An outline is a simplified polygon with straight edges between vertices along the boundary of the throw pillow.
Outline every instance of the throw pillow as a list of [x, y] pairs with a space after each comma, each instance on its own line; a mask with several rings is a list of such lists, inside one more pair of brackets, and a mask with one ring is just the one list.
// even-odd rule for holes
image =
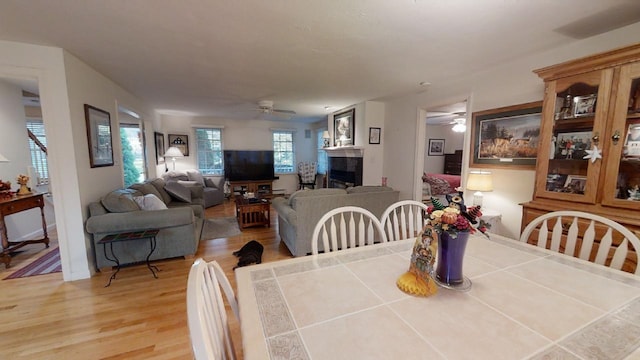
[[172, 198], [169, 194], [164, 188], [166, 184], [165, 180], [161, 178], [156, 178], [149, 181], [149, 183], [153, 185], [157, 190], [160, 195], [160, 199], [162, 199], [165, 204], [169, 204], [171, 202]]
[[156, 187], [149, 183], [135, 183], [137, 184], [133, 184], [128, 188], [134, 189], [138, 191], [143, 195], [152, 194], [162, 200], [161, 194], [160, 193], [156, 188]]
[[169, 195], [180, 201], [191, 203], [191, 193], [190, 189], [183, 185], [177, 182], [168, 182], [164, 188]]
[[186, 172], [189, 180], [194, 181], [196, 181], [202, 185], [205, 186], [205, 181], [203, 175], [197, 170], [187, 170]]
[[162, 200], [157, 197], [156, 195], [152, 194], [148, 194], [143, 196], [137, 196], [133, 197], [133, 199], [141, 209], [146, 211], [153, 210], [160, 210], [167, 209], [167, 207]]
[[133, 199], [134, 190], [130, 189], [120, 189], [111, 192], [102, 198], [101, 201], [102, 205], [110, 212], [118, 213], [125, 212], [135, 211], [140, 210], [140, 208]]

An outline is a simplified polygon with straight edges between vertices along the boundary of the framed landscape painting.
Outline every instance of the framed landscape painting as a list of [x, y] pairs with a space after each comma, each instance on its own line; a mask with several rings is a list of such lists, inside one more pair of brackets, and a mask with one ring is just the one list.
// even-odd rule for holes
[[469, 162], [472, 167], [535, 169], [540, 130], [542, 102], [536, 102], [528, 103], [482, 111], [473, 113], [472, 120], [472, 155]]
[[114, 164], [110, 117], [110, 113], [87, 104], [84, 104], [86, 126], [91, 168], [115, 165]]

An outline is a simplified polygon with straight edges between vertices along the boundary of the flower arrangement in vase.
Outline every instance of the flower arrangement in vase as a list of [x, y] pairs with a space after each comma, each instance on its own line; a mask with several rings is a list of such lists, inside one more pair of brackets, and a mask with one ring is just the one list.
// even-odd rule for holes
[[[432, 205], [428, 207], [425, 216], [425, 226], [417, 237], [413, 247], [409, 270], [397, 279], [396, 284], [400, 290], [412, 295], [421, 296], [429, 296], [437, 293], [437, 284], [450, 288], [461, 290], [466, 290], [470, 288], [471, 282], [462, 275], [462, 266], [464, 253], [469, 235], [477, 230], [484, 233], [490, 225], [481, 220], [476, 220], [482, 215], [479, 206], [467, 208], [464, 204], [462, 192], [458, 191], [456, 195], [447, 195], [448, 205], [444, 205], [436, 198], [431, 198]], [[433, 268], [437, 258], [437, 268]]]
[[443, 286], [467, 290], [471, 287], [471, 281], [463, 276], [463, 264], [464, 254], [469, 236], [477, 230], [484, 233], [490, 225], [479, 219], [482, 215], [479, 206], [466, 207], [461, 190], [459, 193], [446, 196], [449, 205], [444, 205], [436, 198], [431, 198], [432, 204], [427, 210], [426, 226], [423, 232], [431, 237], [438, 245], [437, 265], [434, 274], [435, 281]]
[[13, 193], [11, 190], [11, 182], [9, 181], [2, 181], [0, 178], [0, 198], [4, 198], [9, 197], [13, 195]]
[[28, 182], [30, 178], [27, 175], [19, 174], [16, 180], [20, 187], [17, 193], [19, 195], [26, 195], [31, 194], [31, 190], [27, 187]]

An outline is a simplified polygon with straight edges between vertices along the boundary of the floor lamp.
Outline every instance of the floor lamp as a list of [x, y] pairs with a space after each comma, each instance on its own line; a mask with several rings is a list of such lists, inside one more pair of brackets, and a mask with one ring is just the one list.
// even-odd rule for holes
[[[184, 156], [182, 152], [176, 147], [172, 146], [173, 147], [169, 147], [169, 148], [164, 155], [165, 159], [169, 157], [172, 159], [173, 165], [173, 171], [175, 171], [175, 166], [176, 158], [180, 158]], [[166, 171], [168, 171], [168, 168], [166, 168]]]

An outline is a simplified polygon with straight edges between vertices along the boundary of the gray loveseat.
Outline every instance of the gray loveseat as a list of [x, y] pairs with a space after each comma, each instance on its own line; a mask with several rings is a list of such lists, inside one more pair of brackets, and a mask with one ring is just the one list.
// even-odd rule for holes
[[203, 186], [203, 193], [204, 207], [208, 208], [215, 205], [221, 204], [225, 199], [224, 188], [224, 177], [217, 177], [203, 176], [198, 170], [192, 169], [193, 170], [179, 171], [171, 171], [162, 175], [162, 177], [166, 182], [173, 181], [177, 181], [180, 183], [188, 185], [199, 184]]
[[[157, 178], [144, 183], [134, 184], [128, 189], [122, 189], [116, 190], [106, 195], [99, 201], [89, 204], [89, 217], [86, 223], [86, 231], [92, 235], [97, 269], [107, 268], [116, 264], [105, 257], [103, 245], [97, 243], [108, 234], [154, 229], [160, 230], [156, 238], [157, 246], [150, 260], [194, 255], [197, 250], [203, 223], [204, 213], [202, 194], [203, 190], [201, 186], [178, 186], [178, 195], [172, 195], [166, 190], [167, 184], [163, 179]], [[145, 261], [150, 249], [149, 241], [129, 241], [114, 243], [113, 248], [121, 264], [135, 263]], [[152, 194], [157, 198], [156, 206], [166, 205], [167, 209], [153, 210], [142, 210], [137, 202], [142, 196]], [[176, 187], [175, 183], [171, 188]]]
[[358, 206], [369, 210], [379, 218], [388, 206], [398, 201], [400, 192], [388, 187], [372, 186], [358, 186], [346, 189], [322, 189], [297, 191], [288, 198], [275, 198], [272, 204], [278, 215], [279, 232], [281, 239], [286, 245], [294, 256], [305, 256], [311, 252], [311, 237], [315, 226], [319, 219], [327, 212], [333, 209], [344, 206]]

